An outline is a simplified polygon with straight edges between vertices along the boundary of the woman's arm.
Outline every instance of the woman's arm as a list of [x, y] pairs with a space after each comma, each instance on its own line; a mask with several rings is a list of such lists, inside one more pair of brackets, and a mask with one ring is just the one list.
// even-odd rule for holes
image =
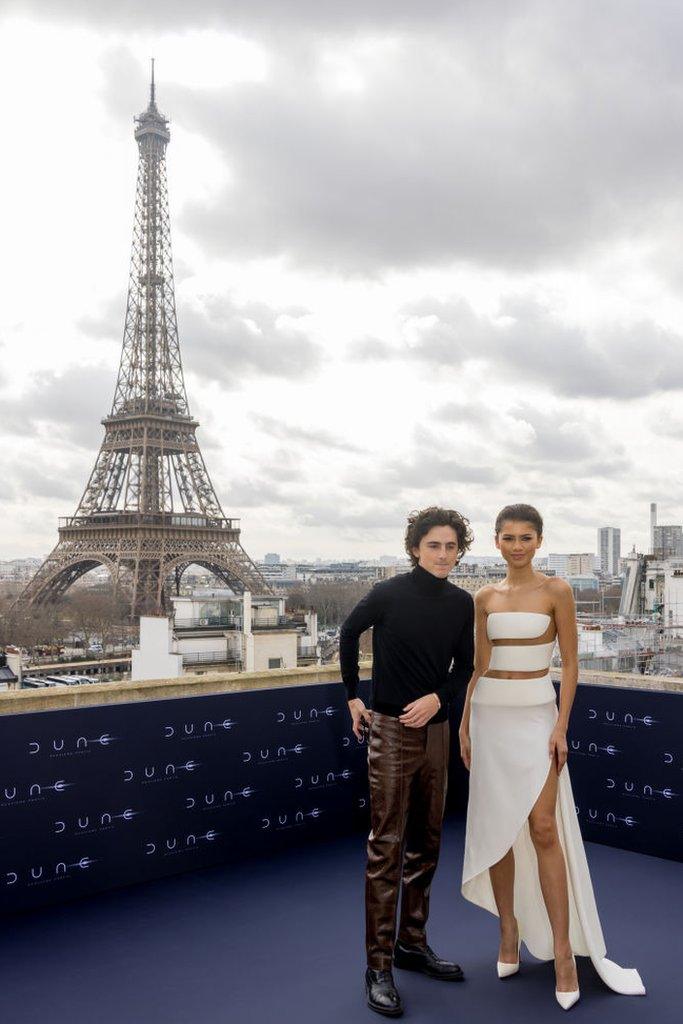
[[479, 677], [485, 673], [489, 665], [491, 653], [491, 645], [488, 638], [486, 623], [487, 618], [486, 603], [489, 587], [484, 587], [477, 592], [474, 599], [475, 613], [475, 645], [474, 670], [467, 688], [463, 712], [459, 732], [461, 756], [466, 767], [469, 771], [471, 760], [471, 751], [469, 731], [471, 697]]
[[566, 732], [578, 682], [578, 641], [575, 604], [572, 590], [569, 584], [560, 578], [551, 581], [554, 615], [562, 663], [558, 720], [551, 736], [549, 744], [550, 757], [555, 759], [558, 775], [567, 761], [567, 747]]

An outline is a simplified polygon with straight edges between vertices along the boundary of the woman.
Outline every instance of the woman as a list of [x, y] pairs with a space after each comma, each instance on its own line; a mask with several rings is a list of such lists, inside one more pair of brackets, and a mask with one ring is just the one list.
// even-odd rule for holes
[[[476, 645], [475, 670], [468, 687], [460, 730], [461, 757], [471, 774], [462, 891], [469, 900], [499, 916], [501, 934], [497, 968], [500, 979], [518, 972], [521, 940], [538, 959], [555, 959], [556, 999], [567, 1010], [580, 998], [574, 953], [589, 956], [603, 981], [616, 992], [633, 995], [646, 993], [637, 970], [621, 968], [607, 958], [568, 774], [566, 731], [578, 680], [576, 616], [572, 592], [567, 582], [535, 571], [531, 562], [542, 541], [542, 518], [533, 506], [517, 504], [505, 507], [496, 519], [496, 544], [509, 567], [504, 582], [483, 587], [475, 597]], [[563, 657], [559, 713], [548, 669], [556, 637]]]

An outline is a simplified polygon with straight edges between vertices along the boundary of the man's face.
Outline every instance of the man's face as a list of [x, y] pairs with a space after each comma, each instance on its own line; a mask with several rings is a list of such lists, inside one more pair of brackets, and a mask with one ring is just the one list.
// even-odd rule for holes
[[457, 534], [451, 526], [436, 526], [423, 536], [418, 546], [412, 549], [413, 553], [418, 559], [418, 564], [423, 568], [439, 578], [445, 578], [457, 562], [459, 552]]

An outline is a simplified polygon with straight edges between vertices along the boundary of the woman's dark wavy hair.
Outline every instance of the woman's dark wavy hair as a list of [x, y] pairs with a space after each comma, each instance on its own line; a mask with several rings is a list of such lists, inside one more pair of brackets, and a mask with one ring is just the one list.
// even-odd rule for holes
[[520, 522], [527, 522], [534, 527], [539, 537], [543, 535], [543, 520], [540, 514], [536, 508], [527, 504], [519, 503], [506, 506], [498, 513], [495, 522], [495, 532], [497, 536], [501, 532], [503, 524], [507, 521]]
[[411, 512], [408, 517], [408, 522], [405, 534], [405, 548], [413, 566], [418, 565], [418, 559], [413, 553], [412, 549], [419, 546], [420, 541], [434, 526], [450, 526], [455, 532], [457, 537], [459, 553], [458, 562], [472, 544], [474, 537], [470, 527], [469, 520], [453, 509], [447, 509], [436, 506], [432, 506], [423, 510]]

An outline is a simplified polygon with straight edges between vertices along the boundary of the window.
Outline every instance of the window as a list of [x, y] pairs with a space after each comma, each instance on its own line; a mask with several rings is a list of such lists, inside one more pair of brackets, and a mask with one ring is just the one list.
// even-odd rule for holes
[[277, 669], [282, 667], [282, 658], [268, 658], [268, 669]]

